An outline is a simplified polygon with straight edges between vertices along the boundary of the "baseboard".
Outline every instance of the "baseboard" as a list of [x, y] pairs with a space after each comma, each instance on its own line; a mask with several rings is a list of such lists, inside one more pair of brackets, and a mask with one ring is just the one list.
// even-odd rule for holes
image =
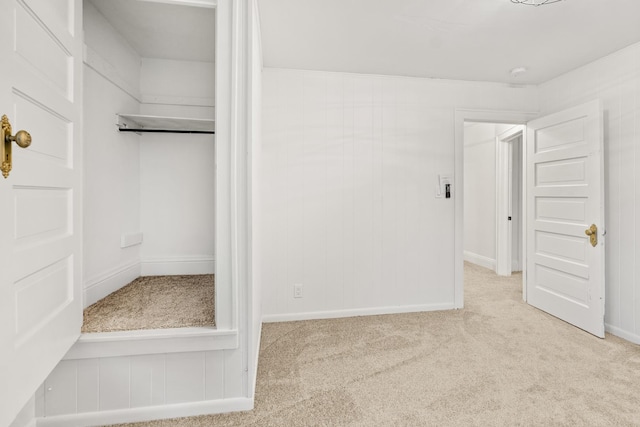
[[232, 398], [226, 399], [146, 407], [65, 415], [39, 418], [37, 420], [37, 427], [86, 427], [138, 422], [143, 422], [164, 419], [234, 412], [251, 410], [254, 406], [254, 398]]
[[83, 292], [83, 307], [85, 308], [121, 288], [137, 278], [141, 276], [141, 263], [137, 261], [126, 265], [117, 267], [94, 278], [86, 283]]
[[640, 345], [640, 335], [635, 334], [624, 330], [618, 327], [610, 325], [605, 323], [605, 331], [620, 338], [624, 339], [633, 343]]
[[184, 275], [207, 274], [214, 274], [215, 270], [215, 262], [213, 257], [171, 257], [167, 258], [162, 258], [144, 259], [141, 263], [141, 276], [172, 275]]
[[338, 318], [353, 317], [373, 315], [396, 314], [418, 312], [438, 311], [455, 309], [454, 302], [443, 304], [430, 304], [420, 305], [398, 306], [379, 307], [369, 308], [340, 310], [328, 311], [320, 311], [300, 313], [265, 315], [263, 317], [263, 322], [266, 323], [306, 320], [312, 320]]
[[464, 261], [465, 261], [496, 271], [496, 260], [480, 255], [467, 251], [463, 251]]

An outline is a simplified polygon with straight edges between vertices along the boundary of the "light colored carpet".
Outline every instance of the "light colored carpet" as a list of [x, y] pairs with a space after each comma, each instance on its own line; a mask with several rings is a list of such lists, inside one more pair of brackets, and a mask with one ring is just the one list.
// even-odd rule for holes
[[182, 276], [153, 276], [141, 277], [85, 309], [82, 329], [82, 333], [123, 331], [132, 330], [208, 326], [214, 326], [214, 275], [184, 275]]
[[484, 268], [468, 264], [465, 268], [465, 306], [464, 310], [268, 324], [263, 326], [255, 409], [249, 412], [131, 424], [132, 427], [272, 426], [640, 426], [640, 347], [609, 335], [603, 341], [521, 302], [521, 275], [500, 279]]

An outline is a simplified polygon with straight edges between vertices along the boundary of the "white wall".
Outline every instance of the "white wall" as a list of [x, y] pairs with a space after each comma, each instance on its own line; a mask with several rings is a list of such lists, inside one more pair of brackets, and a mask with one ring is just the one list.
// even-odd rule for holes
[[[265, 69], [263, 76], [263, 211], [264, 225], [263, 308], [266, 320], [324, 317], [395, 311], [444, 309], [454, 307], [454, 199], [435, 199], [436, 174], [454, 174], [454, 121], [456, 108], [532, 111], [537, 109], [536, 87], [512, 87], [498, 84], [271, 69]], [[304, 285], [304, 298], [293, 299], [293, 287], [297, 283]]]
[[[148, 133], [140, 136], [140, 186], [141, 222], [144, 234], [141, 257], [143, 275], [173, 274], [201, 274], [214, 272], [215, 182], [215, 135], [168, 134]], [[141, 113], [173, 117], [214, 118], [215, 68], [214, 63], [179, 61], [143, 58], [140, 76], [141, 97], [145, 101], [141, 106]]]
[[136, 134], [118, 132], [116, 126], [116, 112], [138, 113], [139, 107], [137, 97], [140, 63], [140, 57], [88, 1], [84, 9], [84, 27], [87, 50], [84, 71], [84, 230], [83, 247], [84, 259], [84, 305], [87, 306], [123, 286], [139, 275], [140, 246], [121, 248], [120, 239], [122, 234], [140, 231], [139, 138]]
[[491, 123], [474, 123], [465, 125], [464, 132], [464, 254], [465, 260], [495, 270], [496, 262], [496, 125]]
[[546, 113], [559, 110], [594, 99], [601, 99], [604, 111], [605, 178], [606, 252], [606, 297], [605, 320], [608, 331], [639, 344], [640, 342], [640, 264], [638, 260], [640, 253], [640, 168], [640, 48], [640, 44], [635, 44], [623, 50], [552, 80], [540, 86], [540, 96], [542, 111]]

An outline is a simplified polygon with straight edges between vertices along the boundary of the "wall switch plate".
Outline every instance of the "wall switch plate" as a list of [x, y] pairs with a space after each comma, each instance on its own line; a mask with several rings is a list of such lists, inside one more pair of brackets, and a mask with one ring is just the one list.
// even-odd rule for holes
[[303, 285], [301, 284], [294, 284], [294, 298], [302, 298], [303, 296]]

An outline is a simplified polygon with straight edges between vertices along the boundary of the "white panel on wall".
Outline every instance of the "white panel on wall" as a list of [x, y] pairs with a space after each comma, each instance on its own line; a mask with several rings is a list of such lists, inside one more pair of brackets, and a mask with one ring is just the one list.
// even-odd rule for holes
[[[39, 396], [36, 404], [44, 403], [43, 416], [49, 417], [53, 416], [150, 407], [168, 404], [176, 404], [212, 401], [242, 397], [242, 388], [240, 378], [242, 371], [242, 361], [236, 350], [232, 351], [219, 350], [204, 352], [199, 351], [167, 354], [148, 354], [132, 356], [64, 360], [54, 370], [44, 384], [44, 396]], [[225, 378], [229, 373], [233, 376]]]
[[204, 400], [205, 392], [205, 352], [195, 352], [193, 353], [175, 353], [166, 355], [165, 368], [165, 384], [166, 404], [179, 403], [202, 400]]
[[132, 390], [130, 386], [130, 357], [115, 357], [113, 358], [102, 358], [99, 362], [99, 409], [103, 411], [130, 407], [130, 398]]
[[153, 370], [150, 358], [154, 356], [145, 355], [140, 356], [134, 356], [130, 358], [131, 370], [130, 386], [131, 390], [131, 399], [130, 403], [131, 407], [136, 407], [151, 406], [153, 401], [152, 397], [153, 391]]
[[553, 112], [594, 99], [601, 99], [604, 111], [605, 183], [605, 215], [607, 224], [598, 228], [606, 228], [606, 272], [605, 323], [608, 331], [640, 344], [640, 286], [640, 266], [637, 262], [640, 237], [640, 217], [636, 214], [640, 206], [640, 175], [637, 170], [640, 163], [640, 134], [637, 130], [640, 117], [640, 44], [636, 44], [540, 85], [540, 99], [543, 113]]
[[205, 399], [209, 400], [220, 399], [224, 397], [223, 379], [224, 377], [224, 354], [220, 351], [212, 351], [205, 354]]
[[165, 366], [165, 357], [162, 355], [153, 355], [149, 362], [152, 370], [151, 383], [151, 389], [152, 405], [162, 405], [166, 403], [165, 382], [166, 373]]
[[78, 413], [97, 411], [99, 408], [99, 363], [98, 359], [85, 359], [76, 361], [77, 373], [77, 405], [76, 409]]
[[75, 361], [62, 361], [56, 367], [46, 380], [44, 385], [45, 391], [44, 397], [45, 407], [45, 414], [52, 415], [75, 413], [77, 406], [76, 401], [77, 397], [76, 382], [77, 375]]
[[[263, 73], [263, 199], [264, 241], [263, 308], [266, 320], [323, 317], [386, 312], [453, 308], [454, 220], [453, 199], [436, 199], [433, 194], [437, 173], [453, 175], [454, 112], [456, 107], [536, 110], [535, 88], [509, 88], [503, 85], [333, 73], [265, 69]], [[293, 284], [303, 284], [303, 298], [293, 298]]]

